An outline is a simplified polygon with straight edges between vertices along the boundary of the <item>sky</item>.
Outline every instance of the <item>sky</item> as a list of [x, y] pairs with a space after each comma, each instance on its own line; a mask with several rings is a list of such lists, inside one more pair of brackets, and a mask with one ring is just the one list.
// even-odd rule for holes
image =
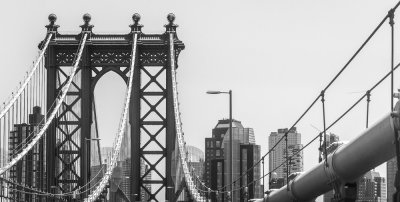
[[[166, 16], [170, 12], [175, 13], [178, 37], [184, 42], [186, 47], [179, 56], [178, 80], [179, 95], [183, 126], [187, 143], [198, 147], [204, 150], [204, 138], [211, 136], [211, 131], [219, 119], [228, 117], [228, 97], [223, 95], [206, 95], [206, 90], [233, 90], [233, 117], [241, 121], [244, 126], [254, 128], [257, 143], [261, 145], [263, 154], [268, 151], [268, 135], [279, 128], [289, 128], [342, 67], [383, 18], [396, 1], [392, 0], [374, 1], [370, 0], [348, 0], [325, 1], [305, 0], [301, 1], [289, 0], [241, 1], [229, 0], [213, 1], [209, 0], [197, 1], [110, 1], [100, 0], [92, 1], [60, 0], [28, 1], [15, 0], [3, 2], [0, 14], [0, 24], [3, 28], [1, 35], [0, 57], [3, 64], [0, 71], [0, 100], [5, 100], [17, 86], [32, 63], [36, 55], [38, 43], [45, 37], [46, 31], [44, 27], [48, 23], [47, 16], [51, 13], [57, 14], [60, 33], [79, 33], [83, 13], [91, 13], [94, 33], [129, 33], [132, 13], [141, 13], [144, 33], [161, 33], [165, 31], [163, 25], [167, 23]], [[326, 93], [326, 121], [328, 126], [368, 89], [390, 70], [390, 25], [386, 22], [371, 41]], [[125, 85], [116, 75], [109, 74], [96, 86], [96, 98], [100, 127], [101, 144], [105, 146], [112, 145], [113, 136], [117, 130], [118, 119], [121, 112]], [[329, 131], [338, 135], [341, 140], [347, 141], [353, 139], [365, 129], [366, 101], [362, 101], [359, 106]], [[297, 126], [304, 145], [316, 136], [323, 128], [322, 119], [322, 106], [319, 101]], [[386, 81], [372, 93], [370, 108], [370, 124], [374, 123], [390, 110], [390, 82]], [[318, 163], [318, 141], [304, 150], [304, 169], [308, 170]], [[394, 84], [395, 89], [400, 88], [400, 80], [396, 71]], [[381, 166], [376, 169], [385, 176], [385, 168]], [[397, 37], [394, 53], [400, 52]], [[399, 33], [399, 28], [395, 23], [395, 33]], [[395, 54], [395, 64], [399, 60]]]

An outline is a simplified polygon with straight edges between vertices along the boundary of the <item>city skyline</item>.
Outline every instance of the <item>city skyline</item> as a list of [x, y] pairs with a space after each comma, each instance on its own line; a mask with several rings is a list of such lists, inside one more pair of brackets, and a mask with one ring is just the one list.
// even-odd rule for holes
[[[0, 14], [0, 22], [4, 27], [13, 28], [13, 32], [2, 32], [0, 36], [6, 40], [0, 50], [5, 67], [0, 76], [4, 83], [0, 89], [0, 100], [6, 100], [11, 92], [10, 85], [17, 85], [34, 58], [37, 45], [44, 37], [48, 14], [53, 12], [57, 14], [61, 32], [79, 32], [82, 14], [88, 12], [93, 15], [94, 32], [128, 32], [132, 13], [139, 12], [142, 16], [142, 22], [146, 33], [159, 32], [166, 23], [165, 17], [167, 13], [173, 12], [177, 15], [178, 34], [186, 44], [186, 50], [182, 52], [179, 60], [178, 77], [183, 120], [187, 143], [204, 149], [204, 138], [217, 120], [228, 117], [227, 97], [221, 96], [211, 98], [204, 93], [208, 90], [233, 90], [233, 117], [254, 128], [256, 139], [261, 145], [262, 155], [268, 151], [267, 135], [278, 128], [289, 128], [326, 83], [341, 67], [387, 12], [397, 2], [393, 1], [378, 2], [357, 0], [351, 2], [340, 0], [334, 2], [296, 1], [245, 3], [223, 1], [217, 2], [206, 1], [193, 3], [178, 1], [170, 3], [161, 2], [156, 10], [150, 3], [138, 2], [136, 6], [126, 0], [117, 5], [108, 2], [46, 1], [39, 5], [33, 2], [27, 2], [22, 8], [19, 2], [7, 2], [4, 6], [6, 12]], [[327, 122], [330, 123], [367, 89], [385, 73], [389, 70], [389, 29], [387, 23], [384, 28], [351, 67], [327, 93], [326, 101], [327, 113]], [[110, 75], [98, 85], [107, 87], [97, 96], [99, 107], [103, 110], [100, 114], [102, 146], [111, 145], [119, 121], [109, 120], [119, 116], [121, 107], [106, 107], [112, 100], [106, 97], [118, 96], [115, 102], [122, 102], [123, 82], [114, 75]], [[329, 131], [340, 135], [341, 140], [347, 141], [352, 139], [365, 129], [365, 101], [361, 106]], [[370, 119], [371, 124], [389, 112], [389, 83], [385, 82], [372, 96]], [[314, 124], [319, 130], [323, 130], [321, 107], [319, 103], [297, 127], [303, 134], [305, 144], [320, 132], [309, 126]], [[308, 170], [317, 164], [319, 146], [317, 141], [304, 151], [304, 171]], [[105, 13], [103, 8], [114, 6], [120, 11], [112, 14]], [[384, 177], [387, 169], [381, 166], [377, 168]], [[395, 72], [395, 89], [399, 87], [398, 76]], [[15, 15], [13, 21], [9, 20], [9, 15]], [[121, 89], [121, 92], [113, 92], [113, 89]], [[15, 26], [23, 22], [24, 26]], [[209, 34], [204, 34], [204, 30], [208, 30]], [[103, 123], [110, 121], [109, 126]]]

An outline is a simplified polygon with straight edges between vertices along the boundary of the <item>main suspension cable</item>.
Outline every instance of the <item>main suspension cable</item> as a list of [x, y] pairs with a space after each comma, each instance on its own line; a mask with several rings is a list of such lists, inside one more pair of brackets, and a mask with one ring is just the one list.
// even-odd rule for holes
[[25, 156], [33, 147], [44, 134], [52, 121], [56, 115], [62, 103], [66, 96], [70, 86], [76, 73], [82, 54], [86, 41], [88, 34], [89, 33], [84, 33], [84, 34], [81, 40], [81, 44], [78, 50], [78, 54], [77, 54], [73, 64], [73, 68], [67, 81], [66, 85], [63, 86], [61, 90], [61, 95], [56, 98], [57, 101], [55, 106], [52, 110], [52, 112], [46, 121], [46, 122], [39, 132], [32, 141], [33, 142], [29, 143], [25, 149], [4, 166], [0, 168], [0, 175], [1, 175], [6, 171], [9, 169]]
[[17, 93], [13, 94], [11, 98], [7, 104], [2, 109], [0, 113], [0, 119], [4, 117], [4, 116], [9, 110], [13, 105], [17, 99], [24, 91], [27, 86], [31, 80], [31, 79], [36, 72], [37, 68], [38, 69], [40, 62], [41, 64], [42, 59], [44, 56], [51, 39], [52, 39], [53, 33], [51, 32], [49, 32], [46, 37], [45, 43], [40, 53], [39, 57], [34, 64], [28, 75], [22, 84], [16, 92]]
[[96, 200], [99, 196], [107, 184], [111, 176], [116, 165], [124, 135], [129, 107], [133, 82], [133, 78], [134, 70], [136, 63], [137, 41], [138, 33], [133, 31], [133, 40], [131, 60], [129, 78], [128, 87], [126, 93], [124, 106], [123, 113], [121, 117], [119, 128], [116, 138], [117, 138], [115, 144], [114, 148], [115, 148], [112, 158], [109, 165], [107, 167], [107, 171], [96, 188], [91, 195], [84, 199], [85, 202], [91, 202]]

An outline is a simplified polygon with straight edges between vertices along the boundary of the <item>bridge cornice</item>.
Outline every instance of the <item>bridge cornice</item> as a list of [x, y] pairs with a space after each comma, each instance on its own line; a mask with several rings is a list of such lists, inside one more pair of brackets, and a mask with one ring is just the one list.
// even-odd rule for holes
[[[131, 45], [132, 43], [131, 38], [131, 34], [100, 34], [92, 33], [91, 37], [87, 40], [87, 45], [92, 45], [96, 46], [98, 45], [102, 46], [107, 45], [111, 46], [116, 45], [116, 46], [125, 45]], [[167, 46], [168, 44], [167, 33], [161, 34], [147, 34], [141, 33], [138, 39], [138, 46]], [[80, 39], [80, 34], [64, 34], [58, 33], [50, 43], [49, 46], [65, 45], [78, 46]], [[174, 43], [176, 48], [183, 50], [185, 46], [184, 43], [177, 38], [175, 38]]]

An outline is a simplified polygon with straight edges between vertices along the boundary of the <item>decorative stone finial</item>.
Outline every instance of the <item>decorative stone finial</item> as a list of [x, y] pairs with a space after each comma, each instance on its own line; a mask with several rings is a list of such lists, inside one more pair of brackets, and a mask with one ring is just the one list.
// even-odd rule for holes
[[175, 15], [173, 13], [169, 13], [167, 17], [167, 21], [168, 20], [170, 25], [172, 25], [175, 19]]
[[87, 31], [91, 32], [93, 27], [95, 26], [93, 25], [91, 25], [89, 24], [91, 20], [91, 15], [87, 13], [83, 15], [83, 17], [84, 25], [79, 26], [82, 28], [82, 31]]
[[54, 25], [55, 21], [56, 23], [57, 17], [56, 15], [52, 13], [52, 15], [51, 13], [48, 17], [48, 19], [51, 25]]
[[50, 14], [48, 17], [48, 19], [50, 23], [51, 24], [44, 26], [46, 27], [48, 32], [53, 31], [57, 32], [57, 30], [59, 26], [60, 25], [56, 25], [55, 23], [57, 19], [57, 16], [54, 14]]
[[140, 14], [136, 13], [134, 14], [133, 14], [132, 18], [134, 22], [135, 25], [137, 25], [141, 18]]
[[130, 25], [132, 33], [133, 32], [141, 32], [141, 27], [142, 29], [143, 25], [139, 24], [139, 22], [141, 18], [140, 14], [136, 13], [134, 15], [133, 13], [132, 19], [134, 23], [133, 25]]
[[168, 32], [176, 32], [176, 27], [178, 27], [178, 25], [174, 24], [175, 16], [173, 13], [169, 13], [167, 16], [167, 21], [168, 19], [169, 24], [165, 25], [167, 33]]
[[85, 24], [89, 24], [89, 23], [91, 20], [91, 15], [87, 13], [83, 15], [83, 19], [85, 23]]

